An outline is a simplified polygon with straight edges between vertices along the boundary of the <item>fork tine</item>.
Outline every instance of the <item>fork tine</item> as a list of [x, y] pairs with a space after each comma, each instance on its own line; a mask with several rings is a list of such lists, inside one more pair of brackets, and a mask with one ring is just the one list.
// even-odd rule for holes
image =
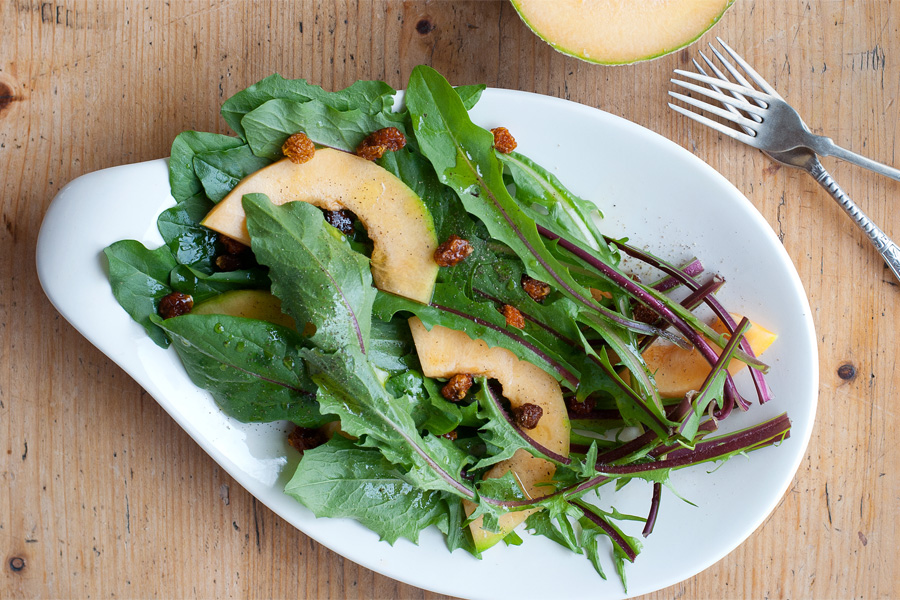
[[754, 137], [712, 120], [704, 116], [668, 102], [668, 107], [685, 116], [711, 128], [721, 133], [753, 147], [758, 147]]
[[[765, 109], [725, 94], [719, 91], [675, 79], [669, 80], [675, 84], [718, 101], [723, 104], [730, 105], [741, 110], [763, 117], [765, 113]], [[710, 82], [709, 86], [717, 86], [718, 84]], [[729, 83], [731, 82], [719, 82], [719, 84]]]
[[[719, 52], [716, 48], [709, 44], [710, 49], [734, 79], [740, 84], [753, 89], [753, 84], [733, 65], [728, 61], [726, 57]], [[727, 77], [717, 68], [713, 62], [704, 56], [705, 60], [721, 79], [727, 79]], [[757, 104], [762, 105], [761, 101], [757, 100], [754, 100]]]
[[[754, 70], [752, 66], [748, 63], [735, 51], [718, 36], [717, 40], [731, 57], [761, 89], [772, 96], [782, 100], [784, 100], [773, 87]], [[724, 57], [719, 56], [720, 60]]]
[[[727, 77], [701, 50], [700, 55], [715, 75], [722, 80], [727, 80]], [[737, 92], [729, 92], [737, 99], [746, 101], [748, 99]], [[706, 75], [705, 70], [697, 63], [696, 59], [692, 59], [698, 71], [702, 74]], [[751, 119], [757, 122], [761, 122], [763, 118], [753, 113], [749, 113]], [[749, 82], [741, 76], [738, 82], [750, 86]], [[726, 105], [726, 108], [733, 111], [736, 110], [730, 105]], [[718, 91], [722, 91], [715, 85], [710, 86]], [[755, 100], [759, 104], [763, 104], [760, 102]]]
[[685, 103], [733, 122], [747, 129], [753, 130], [753, 126], [758, 123], [745, 117], [735, 110], [731, 111], [716, 107], [707, 103], [682, 94], [670, 91], [669, 95], [678, 99]]
[[[698, 81], [707, 85], [715, 85], [730, 91], [737, 92], [741, 95], [766, 102], [774, 98], [769, 94], [728, 81], [679, 69], [675, 69], [673, 73]], [[735, 100], [726, 96], [732, 103]]]

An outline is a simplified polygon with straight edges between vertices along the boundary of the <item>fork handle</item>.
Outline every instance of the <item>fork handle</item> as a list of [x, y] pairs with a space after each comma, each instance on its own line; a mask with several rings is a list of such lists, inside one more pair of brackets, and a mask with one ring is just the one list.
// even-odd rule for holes
[[829, 137], [816, 136], [815, 146], [813, 149], [818, 155], [831, 156], [847, 161], [874, 172], [889, 177], [900, 182], [900, 169], [889, 166], [863, 156], [849, 150], [843, 148], [837, 145]]
[[865, 214], [842, 189], [832, 177], [824, 168], [818, 160], [814, 160], [813, 164], [808, 169], [810, 173], [821, 186], [836, 200], [839, 205], [866, 235], [879, 253], [898, 281], [900, 281], [900, 248], [874, 223]]

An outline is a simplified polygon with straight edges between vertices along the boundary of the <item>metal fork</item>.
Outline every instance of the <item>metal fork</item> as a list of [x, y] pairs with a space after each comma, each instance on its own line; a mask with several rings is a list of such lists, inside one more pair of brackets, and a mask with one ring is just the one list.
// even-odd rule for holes
[[900, 248], [862, 212], [833, 179], [818, 160], [816, 153], [838, 156], [900, 181], [900, 171], [838, 147], [828, 138], [812, 134], [795, 110], [741, 57], [722, 40], [716, 39], [743, 71], [739, 70], [710, 43], [710, 49], [731, 76], [732, 80], [701, 52], [701, 58], [716, 76], [711, 78], [697, 61], [692, 61], [700, 74], [676, 69], [677, 74], [704, 84], [708, 87], [673, 79], [675, 84], [718, 101], [725, 109], [670, 90], [670, 95], [690, 105], [737, 124], [743, 132], [669, 102], [670, 108], [713, 129], [761, 150], [777, 162], [806, 171], [827, 191], [868, 237], [896, 278], [900, 281]]

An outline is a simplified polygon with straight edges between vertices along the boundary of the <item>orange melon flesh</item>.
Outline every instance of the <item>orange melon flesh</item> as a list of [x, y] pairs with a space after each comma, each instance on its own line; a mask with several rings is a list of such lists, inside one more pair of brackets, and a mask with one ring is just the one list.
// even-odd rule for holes
[[[651, 372], [655, 372], [655, 380], [662, 397], [682, 397], [691, 390], [699, 390], [711, 370], [711, 366], [701, 353], [695, 349], [687, 350], [663, 340], [658, 340], [644, 351], [643, 356]], [[745, 338], [757, 356], [766, 351], [777, 338], [776, 334], [756, 323], [751, 322], [749, 329], [745, 332]], [[728, 370], [733, 376], [747, 366], [734, 358], [729, 365]], [[727, 335], [727, 330], [722, 322], [717, 319], [711, 326], [718, 332]], [[740, 322], [743, 317], [732, 313], [735, 322]], [[721, 351], [713, 344], [713, 348], [718, 355]]]
[[[569, 454], [570, 425], [560, 386], [554, 378], [535, 365], [518, 359], [512, 352], [503, 348], [488, 346], [486, 342], [470, 338], [466, 333], [439, 326], [428, 331], [416, 316], [409, 321], [417, 353], [425, 375], [429, 377], [448, 378], [458, 373], [465, 373], [497, 379], [501, 385], [505, 396], [513, 408], [529, 403], [541, 406], [543, 414], [536, 428], [527, 432], [530, 437], [550, 450], [565, 456]], [[527, 497], [539, 497], [546, 494], [548, 488], [539, 484], [549, 482], [555, 473], [555, 466], [520, 449], [514, 456], [493, 466], [485, 477], [499, 477], [512, 470]], [[495, 544], [527, 518], [532, 510], [504, 514], [499, 519], [500, 533], [486, 531], [481, 528], [482, 519], [476, 519], [470, 526], [476, 547], [480, 552]], [[470, 515], [476, 506], [466, 501], [466, 513]]]
[[438, 245], [431, 215], [419, 197], [399, 179], [375, 163], [345, 152], [327, 148], [318, 150], [308, 162], [298, 165], [286, 159], [274, 163], [244, 178], [201, 222], [206, 227], [250, 245], [242, 199], [245, 194], [260, 193], [267, 195], [271, 202], [278, 205], [293, 201], [307, 202], [327, 211], [350, 210], [360, 219], [374, 245], [370, 264], [374, 283], [379, 288], [425, 303], [430, 302], [438, 268], [432, 256]]
[[734, 0], [512, 0], [512, 3], [527, 26], [560, 52], [591, 62], [603, 64], [625, 64], [658, 57], [672, 52], [693, 42], [717, 22]]

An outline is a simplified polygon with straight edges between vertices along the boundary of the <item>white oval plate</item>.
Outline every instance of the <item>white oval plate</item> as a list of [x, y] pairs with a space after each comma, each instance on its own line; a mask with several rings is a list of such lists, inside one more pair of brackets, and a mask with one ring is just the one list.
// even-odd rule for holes
[[[677, 492], [698, 506], [693, 507], [665, 489], [657, 526], [634, 565], [627, 565], [628, 593], [623, 588], [610, 561], [606, 562], [607, 581], [601, 580], [587, 561], [543, 538], [526, 536], [522, 547], [495, 547], [480, 561], [459, 550], [449, 555], [438, 531], [425, 531], [418, 547], [402, 539], [392, 547], [352, 520], [317, 518], [281, 491], [298, 459], [285, 443], [285, 426], [241, 424], [221, 414], [208, 395], [191, 384], [174, 351], [157, 348], [117, 304], [110, 291], [101, 250], [112, 242], [130, 237], [154, 248], [162, 243], [155, 225], [157, 214], [174, 203], [169, 192], [165, 159], [107, 169], [80, 177], [62, 189], [47, 211], [38, 242], [37, 263], [40, 280], [50, 300], [72, 325], [144, 387], [216, 462], [253, 495], [300, 530], [338, 553], [370, 569], [415, 586], [450, 595], [469, 598], [621, 598], [655, 591], [690, 577], [717, 562], [747, 538], [768, 516], [785, 492], [805, 452], [813, 424], [818, 388], [817, 350], [809, 306], [796, 271], [777, 237], [751, 203], [717, 172], [679, 146], [633, 123], [579, 104], [517, 91], [487, 90], [472, 115], [484, 127], [506, 126], [516, 135], [520, 151], [553, 171], [574, 193], [596, 202], [605, 214], [603, 229], [675, 262], [699, 256], [710, 273], [717, 272], [728, 280], [719, 297], [730, 311], [745, 313], [780, 336], [765, 357], [772, 368], [768, 379], [777, 399], [727, 420], [728, 429], [742, 428], [787, 411], [793, 422], [791, 437], [779, 446], [734, 459], [715, 470], [709, 465], [678, 471], [671, 477]], [[636, 480], [617, 493], [602, 487], [603, 502], [629, 514], [647, 515], [651, 487]], [[640, 536], [641, 523], [624, 523], [625, 532]]]

